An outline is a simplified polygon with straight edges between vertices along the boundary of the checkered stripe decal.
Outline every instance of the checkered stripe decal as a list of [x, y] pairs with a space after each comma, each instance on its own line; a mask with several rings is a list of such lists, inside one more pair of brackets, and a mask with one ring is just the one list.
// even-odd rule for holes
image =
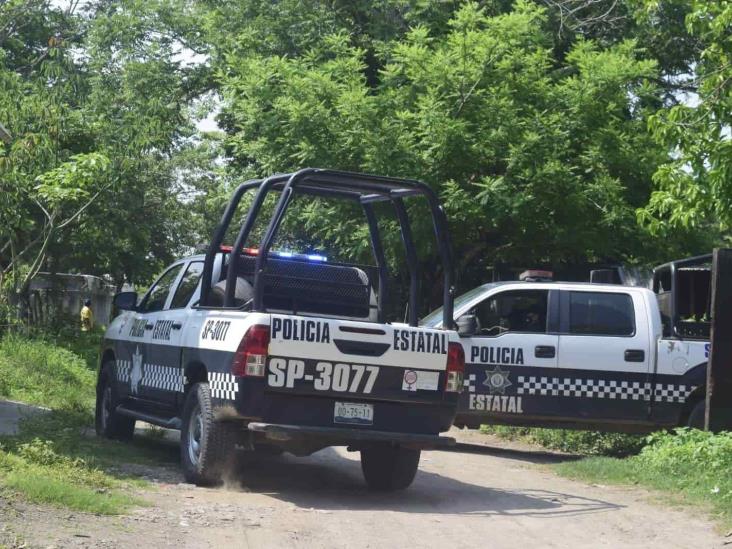
[[662, 400], [668, 402], [672, 402], [681, 403], [685, 402], [689, 394], [695, 390], [696, 386], [677, 385], [669, 384], [656, 384], [656, 390], [657, 400]]
[[469, 374], [464, 380], [464, 387], [468, 389], [469, 392], [474, 393], [475, 391], [476, 374]]
[[[183, 392], [184, 388], [184, 381], [180, 368], [144, 363], [142, 366], [142, 378], [140, 382], [141, 386], [157, 389], [172, 391]], [[119, 382], [126, 383], [131, 383], [132, 361], [128, 360], [116, 360], [116, 375]]]
[[235, 400], [238, 389], [238, 383], [235, 377], [228, 373], [212, 372], [208, 372], [208, 379], [212, 397], [215, 398], [227, 400]]
[[519, 376], [517, 394], [541, 395], [619, 399], [626, 400], [648, 400], [650, 384], [640, 382], [561, 378], [554, 378], [530, 376]]
[[[627, 400], [650, 400], [652, 384], [645, 382], [639, 382], [608, 380], [580, 379], [532, 376], [518, 376], [517, 395], [531, 395], [600, 398]], [[656, 400], [661, 402], [682, 403], [696, 387], [692, 386], [659, 383], [655, 385]]]
[[116, 371], [117, 381], [122, 382], [129, 383], [131, 374], [131, 361], [127, 360], [116, 360]]
[[143, 386], [170, 391], [183, 392], [184, 388], [183, 377], [180, 368], [170, 367], [152, 364], [145, 364], [143, 367], [143, 377], [141, 383]]

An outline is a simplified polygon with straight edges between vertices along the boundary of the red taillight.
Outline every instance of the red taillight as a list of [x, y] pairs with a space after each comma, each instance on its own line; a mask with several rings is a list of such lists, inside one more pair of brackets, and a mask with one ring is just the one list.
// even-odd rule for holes
[[[242, 248], [242, 253], [249, 255], [258, 255], [259, 251], [258, 248]], [[220, 245], [220, 251], [224, 253], [230, 253], [233, 249], [233, 247], [229, 245]]]
[[457, 342], [448, 342], [448, 348], [447, 369], [446, 373], [445, 392], [462, 392], [463, 388], [463, 382], [465, 363], [465, 356], [463, 348], [461, 344]]
[[266, 325], [254, 325], [249, 328], [242, 339], [237, 350], [232, 364], [231, 371], [234, 376], [250, 376], [261, 377], [265, 376], [267, 354], [270, 340], [270, 328]]

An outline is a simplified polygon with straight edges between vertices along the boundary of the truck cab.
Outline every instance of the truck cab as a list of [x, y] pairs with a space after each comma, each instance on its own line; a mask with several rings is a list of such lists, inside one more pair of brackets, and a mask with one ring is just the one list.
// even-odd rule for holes
[[[409, 290], [409, 322], [397, 324], [386, 321], [385, 304], [388, 282], [383, 248], [372, 203], [384, 202], [394, 206], [412, 275], [417, 270], [405, 198], [412, 196], [426, 198], [433, 220], [445, 276], [445, 310], [452, 311], [450, 250], [444, 214], [430, 188], [420, 182], [325, 170], [309, 169], [245, 183], [235, 192], [205, 254], [176, 261], [162, 273], [140, 300], [136, 295], [120, 294], [115, 301], [124, 312], [112, 322], [106, 334], [98, 384], [97, 431], [104, 437], [129, 438], [138, 420], [181, 430], [181, 460], [187, 480], [199, 483], [216, 483], [239, 451], [288, 451], [302, 457], [328, 446], [343, 445], [361, 453], [363, 473], [370, 488], [387, 490], [407, 488], [416, 473], [421, 450], [453, 444], [454, 440], [438, 434], [451, 428], [463, 382], [464, 357], [450, 315], [443, 318], [445, 328], [418, 327], [416, 281]], [[272, 246], [292, 197], [296, 194], [349, 200], [362, 209], [374, 253], [373, 267], [333, 261], [321, 253], [277, 249]], [[255, 221], [269, 192], [279, 196], [258, 247], [246, 247]], [[255, 192], [232, 244], [224, 242], [238, 206], [247, 190]]]
[[[456, 424], [472, 427], [485, 423], [550, 427], [589, 428], [613, 431], [646, 432], [661, 427], [685, 424], [698, 398], [708, 352], [708, 343], [683, 341], [663, 337], [663, 324], [656, 293], [646, 288], [606, 284], [516, 281], [486, 284], [456, 298], [454, 313], [466, 357], [465, 390], [460, 399]], [[440, 310], [422, 320], [423, 326], [440, 327]]]

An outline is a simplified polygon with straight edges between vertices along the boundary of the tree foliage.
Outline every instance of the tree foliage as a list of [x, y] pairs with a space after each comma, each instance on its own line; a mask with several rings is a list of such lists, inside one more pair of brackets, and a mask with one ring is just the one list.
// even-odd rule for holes
[[[417, 0], [207, 0], [137, 0], [52, 3], [46, 0], [5, 0], [0, 5], [0, 123], [7, 131], [0, 134], [0, 268], [5, 288], [20, 296], [37, 270], [85, 272], [144, 284], [165, 262], [207, 240], [233, 187], [244, 179], [311, 165], [418, 178], [433, 186], [448, 210], [462, 287], [485, 281], [488, 266], [503, 262], [519, 267], [601, 262], [651, 262], [706, 250], [728, 233], [730, 221], [730, 4], [705, 0], [499, 0], [444, 2]], [[331, 256], [370, 259], [366, 229], [352, 207], [305, 199], [293, 211], [291, 245], [325, 249]], [[428, 215], [415, 203], [410, 210], [424, 272], [437, 278]], [[395, 274], [405, 276], [392, 212], [384, 211], [382, 229]], [[221, 134], [197, 132], [194, 121], [215, 106]]]
[[0, 177], [4, 199], [0, 205], [0, 263], [7, 290], [18, 299], [23, 299], [31, 278], [40, 270], [81, 272], [112, 276], [114, 281], [146, 280], [186, 245], [181, 236], [185, 233], [173, 158], [192, 133], [186, 87], [189, 70], [177, 60], [178, 46], [172, 33], [157, 17], [163, 5], [131, 1], [116, 3], [89, 3], [82, 11], [74, 1], [64, 6], [36, 0], [14, 0], [0, 5], [0, 120], [10, 136], [0, 146]]
[[[221, 118], [227, 130], [232, 165], [263, 174], [313, 165], [420, 178], [432, 185], [444, 201], [451, 224], [459, 271], [478, 283], [480, 266], [504, 260], [519, 265], [656, 258], [669, 249], [635, 222], [635, 211], [648, 203], [654, 171], [668, 156], [647, 130], [647, 121], [661, 103], [658, 62], [648, 58], [636, 40], [624, 39], [607, 45], [577, 35], [565, 52], [556, 52], [561, 41], [544, 6], [520, 0], [504, 11], [472, 3], [461, 4], [443, 24], [410, 19], [408, 28], [395, 28], [376, 46], [347, 31], [348, 16], [331, 22], [319, 38], [297, 46], [295, 55], [257, 48], [245, 53], [233, 46], [234, 55], [221, 50], [218, 76], [225, 102]], [[360, 245], [364, 236], [338, 208], [307, 208], [300, 216], [332, 245], [368, 254], [368, 248]], [[425, 266], [433, 263], [428, 220], [414, 209], [414, 222]]]
[[[692, 2], [693, 9], [686, 17], [687, 32], [698, 41], [699, 47], [692, 59], [693, 65], [685, 78], [686, 87], [694, 93], [687, 102], [658, 111], [650, 120], [651, 127], [658, 140], [672, 149], [672, 155], [654, 174], [657, 187], [647, 207], [640, 212], [640, 219], [655, 231], [668, 233], [675, 230], [692, 227], [718, 229], [727, 234], [732, 226], [732, 37], [732, 6], [729, 2], [703, 1]], [[656, 9], [655, 4], [649, 4], [649, 10]]]

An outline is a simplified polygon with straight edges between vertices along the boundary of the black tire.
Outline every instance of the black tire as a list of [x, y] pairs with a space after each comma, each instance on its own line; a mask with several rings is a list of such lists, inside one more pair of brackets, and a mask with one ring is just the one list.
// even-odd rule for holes
[[220, 483], [222, 476], [228, 468], [234, 468], [236, 464], [235, 458], [237, 435], [236, 424], [215, 421], [208, 383], [196, 383], [188, 392], [183, 411], [180, 448], [182, 468], [187, 481], [200, 485], [212, 485]]
[[108, 361], [102, 367], [97, 386], [95, 412], [95, 429], [98, 436], [106, 438], [128, 441], [133, 437], [136, 421], [132, 418], [120, 415], [115, 410], [119, 402], [117, 392], [114, 385], [115, 375], [113, 361]]
[[392, 491], [406, 489], [414, 481], [422, 451], [388, 444], [376, 444], [361, 450], [361, 464], [363, 474], [369, 489], [376, 491]]
[[686, 424], [688, 427], [703, 430], [705, 425], [705, 419], [706, 399], [702, 399], [695, 403], [690, 413]]

